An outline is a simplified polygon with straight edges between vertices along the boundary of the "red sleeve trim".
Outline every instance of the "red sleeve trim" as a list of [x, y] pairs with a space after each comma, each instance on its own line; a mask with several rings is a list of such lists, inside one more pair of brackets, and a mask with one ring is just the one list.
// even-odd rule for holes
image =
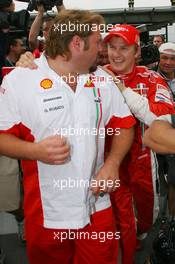
[[121, 117], [112, 116], [112, 118], [111, 118], [106, 126], [106, 128], [114, 128], [112, 129], [119, 128], [124, 128], [128, 129], [135, 125], [136, 123], [136, 121], [134, 117], [132, 116], [128, 116], [120, 118]]
[[0, 130], [0, 134], [12, 134], [19, 138], [20, 138], [26, 141], [34, 142], [34, 137], [31, 133], [31, 130], [21, 123], [20, 123], [16, 125], [15, 125], [10, 128], [6, 130]]
[[0, 130], [0, 134], [12, 134], [16, 136], [16, 137], [20, 137], [20, 135], [19, 124], [17, 125], [15, 125], [10, 128], [6, 130]]

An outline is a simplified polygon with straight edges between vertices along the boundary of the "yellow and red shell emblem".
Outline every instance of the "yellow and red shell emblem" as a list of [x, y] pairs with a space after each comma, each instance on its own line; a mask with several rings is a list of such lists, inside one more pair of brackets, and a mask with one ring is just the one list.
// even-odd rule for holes
[[44, 89], [48, 89], [52, 88], [53, 82], [49, 79], [44, 79], [40, 82], [40, 86]]

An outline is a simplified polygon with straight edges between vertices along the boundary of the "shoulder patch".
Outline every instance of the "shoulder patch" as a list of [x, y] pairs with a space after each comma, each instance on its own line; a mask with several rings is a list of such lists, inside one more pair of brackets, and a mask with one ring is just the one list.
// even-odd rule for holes
[[167, 87], [161, 84], [157, 84], [157, 87], [155, 97], [155, 102], [164, 102], [169, 104], [173, 104], [173, 102], [172, 97], [170, 93], [167, 89]]
[[142, 67], [139, 68], [140, 71], [136, 74], [144, 78], [148, 78], [149, 82], [154, 83], [156, 83], [157, 79], [160, 78], [160, 74], [157, 73], [157, 72], [150, 70], [145, 67], [140, 68]]

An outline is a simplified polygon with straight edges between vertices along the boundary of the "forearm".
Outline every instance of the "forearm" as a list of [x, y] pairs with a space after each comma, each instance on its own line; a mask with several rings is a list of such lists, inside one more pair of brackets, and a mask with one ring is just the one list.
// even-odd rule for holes
[[114, 135], [113, 138], [112, 142], [111, 149], [105, 163], [109, 163], [119, 168], [121, 163], [128, 152], [129, 151], [133, 141], [134, 135], [134, 129], [133, 127], [129, 129], [120, 129], [120, 134], [118, 135]]
[[38, 13], [31, 27], [29, 34], [29, 46], [32, 50], [33, 49], [37, 48], [38, 42], [37, 43], [37, 38], [39, 34], [42, 23], [43, 15], [43, 13]]
[[8, 156], [12, 158], [21, 159], [25, 159], [34, 160], [37, 158], [36, 155], [36, 145], [38, 144], [31, 142], [27, 142], [21, 139], [20, 139], [13, 135], [9, 134], [0, 134], [0, 154], [6, 156]]
[[129, 107], [131, 111], [140, 121], [149, 126], [150, 126], [153, 121], [159, 116], [167, 114], [173, 114], [174, 112], [174, 108], [173, 104], [166, 102], [166, 101], [162, 103], [161, 101], [157, 102], [152, 101], [143, 95], [138, 94], [137, 92], [130, 88], [127, 88], [123, 86], [122, 89], [120, 89], [125, 99], [127, 104]]
[[145, 145], [146, 145], [155, 152], [161, 154], [166, 154], [171, 153], [171, 154], [175, 153], [175, 150], [174, 152], [170, 152], [168, 148], [163, 145], [158, 144], [150, 138], [146, 138], [148, 137], [146, 136], [144, 141]]
[[149, 125], [156, 119], [156, 115], [150, 111], [149, 103], [147, 98], [135, 92], [130, 88], [127, 88], [123, 90], [122, 93], [125, 99], [127, 104], [129, 107], [131, 111], [139, 120], [147, 125]]
[[172, 154], [175, 153], [175, 129], [173, 128], [172, 127], [170, 123], [165, 121], [154, 121], [150, 128], [147, 130], [144, 136], [144, 143], [156, 152], [161, 153], [168, 153]]

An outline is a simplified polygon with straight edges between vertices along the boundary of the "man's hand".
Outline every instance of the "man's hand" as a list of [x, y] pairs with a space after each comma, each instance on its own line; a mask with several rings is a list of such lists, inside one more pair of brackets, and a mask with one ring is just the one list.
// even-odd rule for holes
[[35, 59], [32, 53], [28, 51], [29, 52], [26, 52], [19, 57], [21, 58], [17, 61], [16, 66], [19, 67], [23, 67], [32, 69], [36, 69], [39, 67], [34, 63], [34, 59]]
[[118, 135], [114, 135], [112, 139], [112, 143], [109, 154], [107, 157], [105, 162], [103, 166], [99, 171], [94, 179], [92, 179], [91, 185], [91, 189], [93, 193], [97, 195], [101, 192], [110, 192], [114, 191], [120, 186], [119, 177], [119, 168], [125, 156], [128, 152], [132, 144], [134, 135], [134, 127], [131, 127], [127, 129], [123, 128], [120, 129], [120, 134]]
[[92, 179], [91, 185], [91, 189], [94, 194], [97, 195], [101, 193], [109, 193], [116, 190], [119, 186], [120, 185], [119, 180], [119, 166], [116, 166], [116, 164], [109, 162], [106, 161], [104, 165], [99, 171], [94, 179]]
[[112, 71], [107, 68], [107, 65], [102, 67], [101, 66], [102, 70], [103, 70], [112, 76], [114, 82], [121, 92], [123, 92], [126, 88], [122, 82], [120, 81], [118, 77], [120, 76], [116, 76]]
[[53, 165], [57, 165], [62, 164], [66, 162], [70, 156], [70, 146], [65, 137], [61, 137], [60, 135], [56, 135], [48, 137], [44, 139], [39, 142], [31, 142], [25, 141], [11, 134], [0, 134], [0, 153], [3, 155], [18, 159], [29, 160], [37, 160], [47, 164]]
[[49, 164], [53, 165], [57, 165], [65, 163], [70, 156], [70, 146], [68, 143], [66, 138], [56, 135], [55, 136], [51, 136], [44, 139], [37, 143], [35, 143], [35, 148], [34, 159]]
[[40, 5], [37, 5], [37, 9], [38, 13], [37, 16], [39, 14], [43, 15], [45, 10], [44, 11], [44, 6], [42, 4], [38, 4]]

